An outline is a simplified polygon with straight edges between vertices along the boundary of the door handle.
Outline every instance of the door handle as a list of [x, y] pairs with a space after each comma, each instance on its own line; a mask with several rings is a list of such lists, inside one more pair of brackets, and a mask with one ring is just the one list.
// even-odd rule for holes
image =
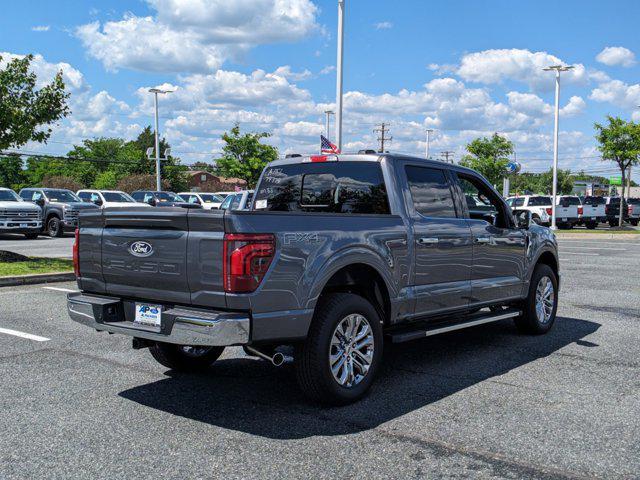
[[421, 245], [436, 244], [440, 241], [437, 237], [422, 237], [418, 238], [417, 243]]
[[491, 242], [491, 238], [489, 237], [476, 237], [475, 240], [476, 243], [485, 244], [487, 244]]

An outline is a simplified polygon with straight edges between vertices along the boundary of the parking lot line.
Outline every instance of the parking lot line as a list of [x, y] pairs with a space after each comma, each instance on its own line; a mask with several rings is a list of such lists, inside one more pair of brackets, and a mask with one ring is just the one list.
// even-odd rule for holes
[[58, 287], [41, 287], [44, 289], [52, 290], [57, 291], [70, 293], [74, 293], [79, 291], [80, 290], [69, 289]]
[[2, 328], [0, 328], [0, 333], [4, 333], [4, 334], [16, 336], [18, 337], [36, 341], [41, 342], [49, 341], [51, 339], [44, 337], [14, 330]]
[[613, 245], [622, 246], [620, 245], [629, 246], [640, 246], [640, 243], [633, 243], [624, 241], [612, 242], [606, 242], [594, 240], [579, 240], [559, 239], [558, 243], [561, 245], [565, 243], [578, 243], [582, 245], [587, 245], [591, 244], [596, 245]]
[[560, 245], [560, 248], [580, 249], [591, 250], [599, 250], [620, 251], [626, 251], [628, 250], [624, 248], [602, 247], [586, 247], [581, 245], [571, 246], [564, 246]]
[[596, 253], [591, 253], [573, 252], [566, 252], [560, 251], [560, 255], [573, 255], [592, 256], [600, 256], [600, 254]]

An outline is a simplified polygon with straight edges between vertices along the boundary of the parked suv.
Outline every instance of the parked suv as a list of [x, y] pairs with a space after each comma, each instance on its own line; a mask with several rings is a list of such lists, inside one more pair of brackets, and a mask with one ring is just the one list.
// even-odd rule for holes
[[201, 205], [204, 209], [218, 209], [224, 200], [223, 198], [219, 196], [214, 193], [198, 192], [183, 192], [178, 194], [179, 196], [189, 203]]
[[136, 202], [131, 196], [124, 192], [112, 190], [92, 190], [86, 189], [77, 191], [77, 196], [83, 201], [92, 203], [102, 208], [115, 207], [122, 207], [141, 206], [148, 207], [149, 205]]
[[42, 228], [42, 212], [40, 207], [24, 201], [12, 190], [5, 188], [0, 188], [0, 233], [14, 233], [23, 234], [29, 239], [36, 239]]
[[515, 209], [531, 211], [533, 221], [544, 226], [550, 226], [552, 210], [552, 201], [549, 196], [533, 195], [522, 195], [524, 196], [510, 197], [506, 200], [508, 205]]
[[[74, 248], [74, 262], [79, 292], [68, 295], [68, 311], [72, 319], [94, 329], [132, 336], [134, 348], [149, 348], [154, 358], [169, 369], [190, 371], [206, 369], [219, 358], [226, 346], [242, 345], [247, 353], [278, 365], [293, 361], [299, 385], [312, 400], [342, 405], [363, 397], [381, 368], [384, 342], [397, 343], [511, 318], [522, 333], [541, 334], [552, 329], [558, 301], [559, 269], [556, 240], [552, 230], [533, 224], [529, 211], [512, 211], [496, 190], [477, 172], [455, 165], [394, 154], [343, 154], [288, 158], [270, 163], [261, 175], [250, 210], [162, 209], [133, 212], [106, 209], [83, 213]], [[480, 203], [469, 208], [469, 196]]]
[[96, 205], [80, 200], [72, 191], [64, 189], [44, 188], [26, 188], [21, 190], [19, 194], [22, 199], [26, 201], [32, 202], [39, 206], [42, 210], [43, 226], [42, 224], [43, 232], [52, 237], [61, 237], [65, 231], [72, 231], [76, 229], [78, 224], [78, 216], [80, 211], [88, 209], [98, 209]]
[[201, 205], [188, 203], [181, 197], [173, 192], [161, 191], [134, 191], [131, 195], [137, 202], [144, 203], [156, 207], [174, 207], [197, 208], [201, 208]]

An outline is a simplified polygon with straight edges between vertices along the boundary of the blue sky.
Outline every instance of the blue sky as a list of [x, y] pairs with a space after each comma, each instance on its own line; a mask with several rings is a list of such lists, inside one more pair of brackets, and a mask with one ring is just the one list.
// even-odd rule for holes
[[[431, 151], [454, 150], [458, 159], [469, 139], [498, 131], [512, 139], [525, 170], [540, 171], [550, 165], [553, 122], [553, 75], [540, 68], [555, 61], [576, 65], [575, 71], [562, 77], [561, 166], [608, 175], [611, 164], [599, 162], [593, 139], [593, 123], [611, 114], [640, 121], [639, 46], [636, 23], [640, 17], [640, 2], [544, 1], [417, 1], [347, 0], [345, 51], [345, 150], [375, 146], [374, 125], [382, 121], [391, 122], [392, 150], [423, 154], [425, 146], [424, 128], [435, 128]], [[337, 1], [287, 0], [160, 0], [109, 2], [4, 2], [0, 26], [0, 50], [4, 56], [38, 54], [34, 68], [44, 80], [62, 67], [72, 95], [72, 116], [61, 123], [48, 145], [27, 145], [24, 150], [63, 153], [84, 138], [96, 136], [132, 137], [152, 120], [150, 86], [165, 85], [177, 91], [161, 99], [161, 129], [184, 162], [209, 159], [221, 150], [219, 135], [238, 120], [245, 130], [273, 132], [270, 141], [283, 152], [315, 150], [324, 124], [323, 113], [335, 100], [335, 49]]]

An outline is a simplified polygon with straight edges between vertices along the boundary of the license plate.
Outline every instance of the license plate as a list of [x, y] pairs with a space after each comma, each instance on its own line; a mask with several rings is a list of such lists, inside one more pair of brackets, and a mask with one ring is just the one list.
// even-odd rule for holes
[[596, 220], [596, 217], [591, 217], [591, 220]]
[[136, 307], [134, 323], [142, 325], [152, 326], [157, 327], [161, 327], [161, 315], [162, 307], [158, 305], [152, 305], [148, 304], [136, 303]]
[[28, 226], [29, 225], [25, 223], [21, 223], [20, 226], [20, 228], [27, 228]]
[[562, 218], [561, 220], [562, 222], [566, 222], [567, 220], [567, 218]]

